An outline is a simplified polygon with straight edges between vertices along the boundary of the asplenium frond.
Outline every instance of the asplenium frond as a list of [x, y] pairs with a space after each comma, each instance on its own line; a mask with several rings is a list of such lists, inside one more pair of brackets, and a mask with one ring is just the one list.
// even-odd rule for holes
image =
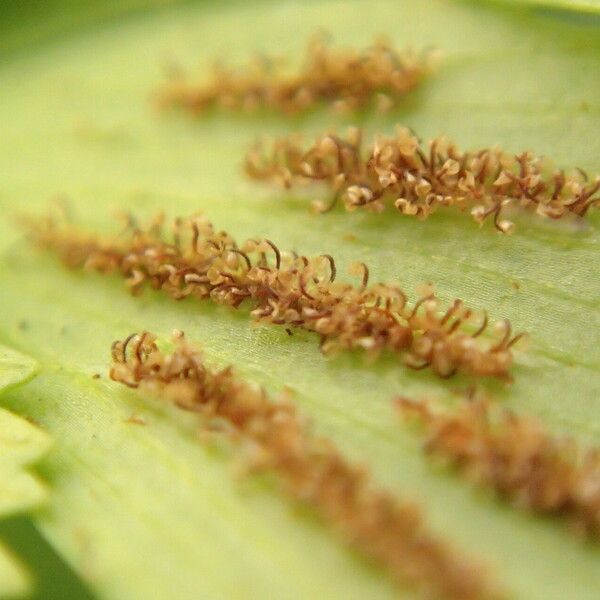
[[[473, 309], [490, 309], [490, 318], [509, 318], [517, 330], [531, 333], [531, 350], [516, 361], [513, 385], [489, 385], [497, 401], [542, 418], [549, 428], [598, 444], [600, 357], [596, 332], [600, 324], [598, 269], [599, 220], [555, 225], [518, 216], [515, 234], [509, 238], [441, 209], [424, 223], [398, 214], [346, 214], [342, 209], [315, 217], [300, 203], [244, 180], [240, 169], [245, 151], [259, 135], [280, 136], [302, 129], [308, 139], [329, 128], [361, 124], [369, 134], [392, 133], [396, 122], [410, 127], [426, 139], [445, 134], [466, 149], [499, 145], [508, 151], [546, 154], [561, 166], [599, 173], [600, 32], [586, 16], [575, 19], [490, 3], [431, 0], [272, 3], [209, 5], [202, 2], [160, 7], [34, 45], [42, 36], [44, 19], [18, 20], [10, 28], [11, 51], [0, 66], [0, 275], [2, 282], [0, 341], [34, 356], [40, 364], [39, 377], [2, 395], [7, 407], [36, 419], [56, 440], [49, 461], [53, 493], [35, 525], [101, 598], [235, 597], [328, 598], [388, 598], [396, 593], [382, 574], [350, 555], [309, 516], [284, 504], [267, 481], [239, 483], [230, 474], [224, 448], [201, 445], [193, 422], [149, 399], [118, 388], [106, 378], [110, 343], [136, 330], [153, 330], [162, 338], [178, 327], [204, 348], [212, 365], [235, 364], [243, 375], [275, 392], [288, 385], [302, 413], [352, 458], [367, 463], [376, 480], [423, 503], [436, 530], [485, 559], [518, 600], [597, 600], [600, 590], [597, 578], [600, 550], [571, 537], [560, 523], [524, 515], [480, 494], [422, 459], [418, 441], [401, 427], [391, 399], [396, 396], [442, 395], [472, 383], [465, 378], [442, 382], [424, 372], [409, 373], [390, 360], [369, 366], [358, 355], [324, 359], [310, 333], [252, 326], [244, 316], [193, 299], [178, 303], [152, 292], [132, 299], [118, 280], [65, 270], [57, 261], [30, 248], [12, 222], [14, 212], [45, 212], [52, 197], [64, 195], [83, 227], [109, 231], [114, 210], [149, 216], [165, 209], [172, 217], [200, 211], [237, 238], [257, 236], [307, 255], [334, 255], [341, 275], [357, 259], [370, 265], [372, 281], [396, 282], [410, 293], [422, 282], [433, 282], [444, 301], [460, 297]], [[154, 113], [148, 99], [161, 79], [165, 61], [208, 68], [216, 55], [242, 65], [256, 50], [298, 57], [314, 30], [332, 29], [337, 43], [361, 47], [383, 32], [397, 45], [439, 48], [445, 56], [437, 72], [390, 115], [359, 114], [359, 124], [321, 109], [294, 120], [265, 113], [251, 116], [211, 115], [200, 121]], [[88, 20], [70, 3], [46, 29]], [[90, 11], [105, 14], [107, 3], [90, 2]]]

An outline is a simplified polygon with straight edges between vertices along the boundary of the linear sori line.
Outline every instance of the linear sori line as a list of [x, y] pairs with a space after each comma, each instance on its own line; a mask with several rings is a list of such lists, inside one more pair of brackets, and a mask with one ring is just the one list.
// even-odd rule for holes
[[538, 420], [496, 407], [487, 399], [475, 398], [462, 402], [456, 407], [444, 410], [427, 400], [415, 401], [405, 398], [398, 398], [398, 407], [405, 416], [414, 417], [422, 424], [426, 439], [424, 445], [425, 451], [454, 465], [463, 475], [484, 487], [489, 488], [518, 507], [540, 514], [564, 517], [577, 532], [597, 538], [600, 533], [600, 454], [597, 448], [586, 449], [570, 438], [558, 437], [548, 432]]
[[335, 259], [328, 255], [309, 258], [292, 252], [282, 252], [272, 241], [251, 239], [240, 245], [226, 232], [217, 230], [201, 215], [187, 219], [175, 219], [171, 236], [166, 235], [161, 219], [145, 230], [134, 228], [114, 238], [105, 238], [85, 233], [71, 225], [47, 219], [31, 219], [26, 222], [31, 236], [42, 247], [57, 252], [68, 267], [83, 267], [103, 273], [118, 273], [125, 278], [129, 289], [136, 294], [145, 283], [177, 299], [193, 296], [236, 308], [245, 303], [255, 321], [305, 329], [319, 335], [324, 353], [360, 349], [374, 356], [384, 351], [401, 354], [406, 365], [414, 369], [429, 367], [439, 376], [448, 377], [459, 371], [478, 376], [492, 376], [509, 379], [513, 346], [524, 334], [513, 335], [508, 320], [495, 324], [495, 338], [482, 339], [488, 324], [487, 314], [478, 316], [457, 299], [445, 311], [429, 286], [415, 302], [409, 303], [407, 296], [399, 287], [380, 283], [369, 285], [369, 268], [360, 262], [352, 266], [361, 279], [360, 285], [338, 281]]
[[513, 154], [494, 148], [464, 152], [444, 137], [436, 138], [424, 145], [410, 129], [398, 127], [394, 137], [376, 136], [369, 147], [363, 147], [363, 134], [359, 128], [351, 128], [345, 138], [330, 133], [319, 136], [311, 145], [304, 146], [297, 135], [277, 139], [268, 151], [259, 143], [248, 152], [245, 163], [246, 174], [253, 179], [277, 182], [286, 188], [312, 183], [322, 183], [331, 191], [332, 199], [329, 203], [319, 200], [312, 202], [317, 212], [327, 212], [340, 199], [348, 211], [363, 209], [379, 212], [388, 204], [392, 205], [402, 214], [424, 219], [442, 207], [453, 207], [462, 211], [467, 210], [479, 225], [490, 219], [500, 233], [510, 233], [515, 225], [504, 216], [508, 209], [524, 209], [548, 218], [584, 217], [590, 208], [600, 203], [600, 175], [591, 181], [583, 170], [576, 169], [569, 173], [555, 167], [547, 160], [527, 152]]
[[392, 107], [407, 93], [418, 85], [430, 70], [432, 53], [428, 52], [417, 53], [409, 49], [398, 51], [385, 39], [377, 40], [374, 44], [362, 50], [332, 49], [322, 36], [315, 36], [308, 45], [302, 64], [296, 72], [291, 72], [276, 59], [260, 56], [242, 69], [233, 70], [220, 63], [215, 66], [211, 78], [207, 81], [195, 83], [178, 77], [167, 82], [157, 93], [158, 106], [165, 108], [177, 107], [198, 115], [214, 108], [249, 112], [264, 109], [293, 114], [304, 111], [320, 103], [327, 103], [339, 110], [345, 111], [368, 107], [374, 101], [379, 109], [385, 110]]
[[414, 586], [432, 598], [445, 598], [449, 600], [489, 600], [500, 597], [480, 567], [456, 552], [454, 548], [430, 532], [418, 506], [400, 500], [375, 486], [366, 470], [349, 462], [328, 438], [316, 437], [288, 399], [271, 400], [264, 390], [239, 378], [230, 367], [216, 371], [207, 366], [199, 349], [187, 343], [181, 332], [174, 332], [174, 351], [166, 355], [157, 347], [155, 335], [144, 332], [113, 343], [110, 376], [113, 380], [155, 395], [185, 410], [199, 413], [207, 421], [216, 418], [228, 425], [231, 440], [250, 442], [251, 468], [273, 473], [282, 491], [293, 500], [311, 507], [346, 543], [386, 569], [397, 582]]

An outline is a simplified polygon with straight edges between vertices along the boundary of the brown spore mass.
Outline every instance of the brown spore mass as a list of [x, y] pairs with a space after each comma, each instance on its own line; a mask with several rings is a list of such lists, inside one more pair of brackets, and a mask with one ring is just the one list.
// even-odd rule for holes
[[333, 198], [328, 204], [320, 200], [313, 203], [318, 212], [327, 212], [340, 199], [348, 212], [360, 209], [381, 212], [389, 203], [402, 214], [424, 219], [442, 207], [452, 207], [461, 211], [468, 210], [473, 219], [480, 224], [490, 220], [500, 233], [512, 233], [515, 224], [505, 217], [506, 209], [524, 209], [546, 218], [584, 217], [590, 208], [600, 203], [600, 175], [592, 180], [580, 168], [568, 173], [551, 165], [550, 161], [527, 152], [511, 154], [498, 148], [462, 151], [452, 142], [440, 136], [424, 145], [411, 130], [399, 126], [394, 136], [376, 136], [372, 144], [365, 148], [361, 129], [351, 128], [345, 138], [332, 133], [322, 135], [306, 148], [295, 135], [277, 139], [267, 151], [260, 142], [246, 154], [245, 167], [247, 175], [253, 179], [275, 182], [286, 188], [312, 183], [324, 184], [331, 192]]
[[513, 360], [512, 347], [523, 335], [512, 335], [511, 324], [506, 320], [496, 323], [496, 339], [484, 339], [483, 333], [488, 327], [487, 313], [479, 317], [460, 300], [455, 300], [445, 311], [429, 285], [413, 304], [399, 287], [383, 283], [369, 284], [369, 269], [364, 263], [355, 263], [351, 271], [360, 278], [360, 285], [339, 281], [336, 263], [331, 255], [308, 257], [281, 251], [272, 241], [251, 239], [240, 245], [226, 232], [217, 230], [201, 215], [186, 219], [175, 219], [171, 240], [165, 235], [162, 220], [158, 219], [145, 231], [132, 224], [131, 230], [111, 239], [83, 233], [74, 226], [50, 220], [28, 220], [28, 228], [35, 241], [45, 248], [55, 250], [67, 265], [74, 268], [83, 267], [103, 273], [120, 273], [134, 294], [146, 284], [177, 299], [193, 296], [236, 308], [245, 302], [250, 308], [252, 318], [259, 322], [299, 328], [319, 334], [321, 351], [328, 353], [344, 350], [362, 350], [374, 357], [383, 351], [402, 354], [405, 365], [416, 370], [430, 367], [440, 377], [448, 377], [459, 371], [477, 376], [490, 376], [509, 379], [509, 369]]
[[228, 431], [232, 441], [251, 443], [254, 470], [273, 472], [283, 493], [295, 501], [310, 507], [343, 541], [386, 569], [397, 582], [414, 586], [431, 598], [444, 598], [450, 600], [492, 600], [500, 597], [480, 567], [464, 557], [448, 544], [430, 532], [418, 506], [401, 500], [376, 486], [365, 469], [354, 465], [345, 458], [329, 439], [313, 435], [308, 424], [284, 395], [277, 401], [272, 400], [264, 390], [239, 378], [231, 367], [215, 370], [208, 367], [199, 349], [187, 343], [181, 331], [173, 333], [175, 348], [171, 354], [164, 354], [157, 346], [155, 336], [145, 331], [113, 344], [110, 378], [127, 386], [149, 392], [170, 402], [182, 409], [200, 414], [207, 420], [218, 418], [228, 424]]

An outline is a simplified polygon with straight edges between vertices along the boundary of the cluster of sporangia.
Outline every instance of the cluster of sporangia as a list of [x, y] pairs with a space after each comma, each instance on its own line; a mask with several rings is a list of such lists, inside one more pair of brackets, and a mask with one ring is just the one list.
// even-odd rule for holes
[[281, 251], [269, 240], [249, 240], [240, 246], [228, 233], [216, 231], [211, 223], [200, 215], [185, 220], [177, 219], [174, 224], [172, 241], [167, 241], [161, 221], [157, 221], [147, 230], [134, 229], [127, 235], [105, 240], [95, 236], [86, 236], [76, 229], [49, 221], [30, 222], [31, 235], [43, 246], [57, 251], [69, 266], [93, 269], [104, 273], [119, 272], [135, 294], [145, 282], [177, 299], [194, 296], [237, 308], [246, 300], [256, 321], [300, 328], [319, 334], [324, 353], [340, 350], [362, 349], [373, 355], [385, 351], [403, 354], [405, 363], [415, 369], [430, 367], [441, 377], [448, 377], [459, 371], [475, 375], [507, 378], [512, 359], [511, 348], [523, 335], [512, 336], [509, 321], [497, 323], [498, 338], [489, 342], [478, 339], [488, 325], [486, 314], [478, 317], [458, 299], [444, 312], [430, 287], [426, 289], [416, 303], [410, 305], [404, 292], [396, 286], [379, 283], [368, 286], [369, 271], [363, 263], [354, 264], [355, 272], [363, 278], [358, 286], [336, 280], [336, 262], [328, 255], [311, 258]]
[[407, 128], [399, 127], [394, 137], [377, 136], [369, 148], [363, 149], [361, 130], [352, 127], [345, 138], [330, 134], [319, 136], [311, 147], [304, 148], [296, 136], [276, 140], [268, 154], [259, 143], [246, 156], [245, 169], [250, 178], [278, 182], [286, 188], [314, 182], [324, 183], [333, 193], [329, 205], [319, 200], [313, 204], [319, 212], [329, 211], [340, 197], [346, 209], [352, 211], [361, 208], [379, 212], [392, 203], [402, 214], [425, 218], [441, 207], [453, 207], [468, 211], [479, 224], [490, 218], [499, 232], [510, 233], [515, 225], [502, 214], [506, 209], [517, 207], [533, 210], [539, 215], [556, 219], [569, 215], [583, 217], [593, 205], [600, 203], [600, 175], [591, 182], [583, 171], [577, 170], [568, 174], [561, 170], [554, 170], [548, 161], [526, 152], [516, 155], [494, 148], [467, 152], [459, 150], [455, 144], [443, 138], [436, 138], [426, 146]]
[[397, 403], [404, 414], [414, 416], [423, 423], [427, 435], [425, 450], [448, 461], [474, 481], [497, 492], [500, 496], [508, 499], [517, 506], [543, 514], [565, 516], [577, 531], [592, 536], [600, 536], [600, 454], [597, 449], [584, 450], [572, 439], [553, 436], [536, 420], [530, 417], [516, 415], [508, 410], [495, 410], [488, 400], [476, 398], [463, 402], [457, 407], [444, 411], [424, 400], [416, 402], [401, 397]]
[[291, 402], [284, 397], [274, 402], [261, 388], [249, 384], [235, 375], [231, 368], [212, 370], [206, 366], [201, 352], [186, 342], [181, 332], [174, 332], [175, 350], [167, 356], [157, 348], [154, 335], [144, 332], [113, 344], [111, 378], [126, 385], [156, 394], [183, 409], [199, 413], [209, 420], [215, 418], [226, 424], [232, 440], [250, 444], [250, 467], [274, 473], [285, 492], [293, 499], [309, 506], [349, 544], [381, 564], [398, 580], [418, 587], [430, 597], [460, 600], [489, 600], [499, 597], [478, 567], [456, 553], [453, 548], [435, 537], [428, 531], [417, 507], [399, 501], [392, 495], [375, 487], [365, 470], [348, 462], [329, 440], [314, 436]]
[[385, 40], [380, 40], [364, 50], [341, 49], [332, 50], [320, 35], [309, 44], [303, 63], [298, 71], [290, 73], [274, 60], [260, 56], [251, 64], [237, 71], [221, 65], [215, 66], [211, 81], [197, 84], [180, 78], [171, 81], [158, 92], [158, 104], [163, 107], [179, 107], [197, 114], [212, 108], [248, 111], [267, 109], [292, 114], [306, 110], [321, 102], [327, 102], [339, 110], [353, 110], [367, 106], [375, 100], [381, 110], [394, 105], [399, 98], [418, 85], [428, 71], [429, 56], [425, 53], [420, 55], [410, 50], [398, 51]]

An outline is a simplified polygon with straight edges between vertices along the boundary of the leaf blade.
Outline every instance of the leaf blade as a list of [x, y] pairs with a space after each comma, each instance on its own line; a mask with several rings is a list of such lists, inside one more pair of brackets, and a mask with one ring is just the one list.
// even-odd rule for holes
[[[44, 502], [47, 496], [46, 488], [37, 477], [26, 471], [27, 467], [42, 457], [50, 448], [50, 438], [36, 426], [0, 407], [0, 519], [37, 508]], [[32, 584], [30, 575], [27, 570], [21, 563], [4, 545], [0, 543], [0, 597], [10, 598], [23, 596], [31, 591]], [[38, 368], [36, 361], [0, 344], [0, 394], [13, 387], [23, 383], [32, 377]]]
[[[22, 68], [30, 81], [12, 87], [0, 101], [1, 125], [6, 145], [19, 151], [3, 159], [8, 174], [0, 204], [10, 212], [13, 200], [27, 198], [33, 211], [46, 207], [48, 193], [66, 189], [87, 226], [105, 229], [110, 209], [123, 207], [144, 215], [166, 206], [181, 214], [201, 207], [219, 225], [240, 236], [265, 235], [282, 247], [336, 255], [343, 267], [359, 255], [372, 265], [374, 278], [400, 281], [409, 289], [423, 280], [435, 280], [446, 297], [459, 296], [532, 332], [535, 344], [528, 357], [520, 357], [513, 390], [495, 390], [504, 402], [542, 415], [556, 428], [598, 442], [598, 391], [600, 354], [588, 332], [600, 325], [594, 269], [599, 241], [596, 232], [528, 225], [526, 219], [510, 242], [477, 229], [459, 215], [442, 215], [425, 223], [337, 213], [319, 219], [307, 213], [305, 205], [241, 182], [237, 166], [244, 150], [257, 133], [285, 133], [290, 127], [316, 131], [331, 126], [331, 117], [323, 111], [293, 124], [265, 115], [260, 121], [221, 115], [199, 124], [169, 116], [154, 120], [143, 102], [160, 77], [157, 57], [174, 49], [189, 64], [228, 51], [241, 62], [255, 47], [257, 22], [265, 49], [297, 52], [315, 26], [334, 21], [341, 42], [359, 45], [392, 23], [395, 40], [420, 47], [432, 43], [446, 50], [446, 66], [400, 114], [380, 119], [364, 117], [369, 130], [389, 130], [396, 119], [405, 121], [426, 137], [445, 131], [467, 148], [500, 142], [509, 149], [551, 153], [559, 163], [598, 170], [598, 141], [588, 135], [597, 127], [599, 82], [588, 75], [599, 67], [597, 35], [581, 36], [581, 30], [569, 24], [438, 1], [357, 3], [347, 12], [334, 2], [272, 11], [265, 5], [209, 12], [194, 6], [149, 16], [47, 47], [44, 55], [7, 65], [0, 78], [12, 82]], [[68, 272], [16, 242], [19, 234], [4, 222], [1, 274], [12, 285], [6, 296], [10, 318], [0, 326], [0, 336], [19, 348], [32, 348], [43, 365], [44, 379], [10, 393], [11, 406], [24, 407], [62, 440], [54, 465], [59, 475], [52, 509], [38, 521], [50, 539], [105, 596], [122, 597], [141, 589], [166, 595], [170, 587], [154, 555], [149, 570], [133, 548], [160, 546], [163, 524], [147, 529], [134, 509], [153, 481], [135, 470], [139, 453], [146, 468], [157, 461], [165, 489], [151, 505], [173, 529], [161, 555], [180, 576], [182, 596], [201, 589], [233, 594], [222, 573], [209, 583], [197, 569], [207, 548], [184, 557], [193, 542], [187, 529], [199, 532], [210, 514], [210, 502], [193, 512], [194, 497], [205, 492], [195, 468], [211, 471], [209, 492], [225, 484], [224, 502], [256, 524], [245, 543], [255, 536], [275, 548], [256, 567], [265, 581], [248, 576], [248, 590], [295, 588], [309, 594], [306, 582], [311, 579], [340, 597], [354, 589], [385, 598], [388, 589], [331, 547], [321, 555], [303, 556], [302, 550], [319, 545], [306, 522], [278, 517], [277, 498], [241, 502], [239, 489], [229, 485], [225, 464], [178, 437], [173, 415], [149, 420], [157, 431], [127, 435], [120, 432], [121, 420], [148, 407], [91, 378], [105, 368], [109, 342], [136, 329], [150, 328], [166, 335], [173, 326], [184, 329], [220, 364], [235, 362], [255, 379], [277, 389], [286, 384], [296, 390], [303, 409], [348, 452], [369, 462], [383, 483], [423, 499], [439, 528], [498, 565], [519, 598], [596, 598], [598, 550], [580, 546], [553, 524], [520, 516], [466, 490], [444, 474], [432, 472], [420, 459], [419, 450], [398, 428], [389, 401], [396, 392], [444, 394], [445, 388], [425, 377], [410, 376], [388, 362], [369, 368], [353, 358], [324, 361], [311, 337], [248, 327], [247, 318], [193, 302], [176, 304], [151, 293], [139, 299], [127, 298], [120, 282]], [[112, 473], [111, 464], [90, 439], [106, 430], [116, 449], [126, 448], [128, 470]], [[233, 536], [224, 513], [211, 531], [214, 539], [228, 532], [218, 551], [224, 566], [227, 555], [239, 569], [247, 565], [228, 542]], [[168, 463], [192, 475], [193, 484], [178, 502], [166, 494], [180, 485], [177, 472], [169, 474]], [[73, 513], [84, 526], [88, 506], [95, 518], [83, 543], [72, 534]], [[295, 563], [304, 575], [284, 580], [268, 574], [283, 569]], [[319, 562], [341, 583], [339, 590], [313, 572]], [[193, 511], [189, 522], [169, 516], [183, 507]], [[114, 558], [105, 532], [120, 540]], [[89, 560], [85, 546], [99, 547], [97, 561]], [[30, 315], [32, 327], [20, 332], [18, 322]], [[85, 423], [87, 437], [70, 422]], [[28, 101], [33, 93], [44, 99], [44, 104]], [[133, 566], [136, 585], [124, 575]], [[35, 177], [22, 165], [37, 164]], [[127, 474], [138, 481], [128, 490]], [[285, 536], [303, 540], [286, 545]], [[82, 468], [79, 455], [91, 464]], [[53, 154], [44, 147], [52, 139]]]

